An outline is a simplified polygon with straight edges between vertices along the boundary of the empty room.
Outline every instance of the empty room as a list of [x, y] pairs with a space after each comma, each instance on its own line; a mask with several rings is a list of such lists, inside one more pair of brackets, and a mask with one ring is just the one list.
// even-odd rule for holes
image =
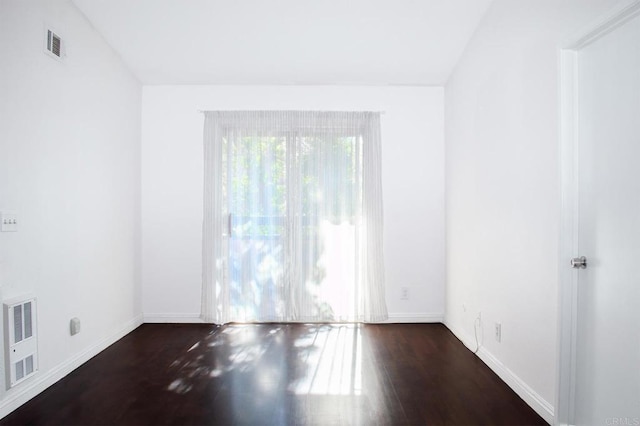
[[635, 267], [640, 241], [640, 0], [0, 0], [0, 225], [0, 425], [605, 425], [640, 426], [640, 272]]

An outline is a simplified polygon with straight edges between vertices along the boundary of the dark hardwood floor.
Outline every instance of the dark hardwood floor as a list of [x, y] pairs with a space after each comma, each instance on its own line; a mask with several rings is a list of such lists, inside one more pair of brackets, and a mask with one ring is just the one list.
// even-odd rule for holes
[[163, 325], [145, 324], [111, 346], [47, 390], [0, 421], [1, 425], [186, 425], [225, 424], [280, 425], [300, 424], [329, 425], [540, 425], [547, 424], [441, 324], [327, 325], [277, 324], [211, 326], [205, 325]]

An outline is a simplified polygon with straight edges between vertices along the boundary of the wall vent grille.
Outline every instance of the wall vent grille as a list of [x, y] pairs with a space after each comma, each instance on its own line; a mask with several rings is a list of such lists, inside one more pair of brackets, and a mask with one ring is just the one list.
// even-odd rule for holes
[[34, 298], [12, 301], [5, 301], [4, 306], [6, 359], [7, 368], [6, 369], [9, 373], [7, 376], [7, 387], [11, 388], [36, 373], [38, 369], [37, 362], [36, 303], [36, 298]]
[[47, 46], [46, 44], [47, 49], [51, 54], [61, 59], [62, 49], [62, 42], [60, 37], [51, 30], [47, 30]]

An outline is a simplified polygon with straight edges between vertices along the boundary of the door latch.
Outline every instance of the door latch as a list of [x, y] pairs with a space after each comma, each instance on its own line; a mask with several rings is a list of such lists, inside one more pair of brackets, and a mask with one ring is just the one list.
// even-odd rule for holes
[[577, 269], [586, 269], [587, 265], [587, 260], [585, 256], [581, 256], [581, 257], [572, 258], [571, 260], [571, 264], [572, 268]]

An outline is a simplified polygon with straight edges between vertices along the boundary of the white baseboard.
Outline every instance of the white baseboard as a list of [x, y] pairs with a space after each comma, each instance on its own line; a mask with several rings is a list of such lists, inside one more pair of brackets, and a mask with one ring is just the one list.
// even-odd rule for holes
[[147, 314], [145, 313], [143, 317], [144, 319], [144, 323], [203, 323], [199, 313], [184, 314], [184, 313], [176, 314], [178, 313], [153, 313]]
[[[554, 407], [537, 393], [520, 378], [485, 348], [481, 346], [476, 354], [488, 367], [492, 370], [515, 392], [549, 424], [553, 424], [554, 420]], [[471, 351], [475, 351], [476, 347], [475, 339], [465, 333], [460, 329], [444, 322], [448, 329]]]
[[35, 375], [32, 380], [22, 384], [12, 392], [6, 395], [4, 399], [0, 403], [0, 418], [4, 417], [34, 397], [66, 376], [74, 370], [118, 340], [135, 329], [142, 324], [142, 315], [139, 315], [123, 325], [119, 330], [69, 359], [42, 374]]
[[[184, 313], [152, 313], [148, 314], [144, 314], [144, 323], [203, 323], [199, 313], [184, 314]], [[444, 314], [405, 313], [390, 313], [388, 319], [381, 323], [442, 323], [444, 320]]]
[[465, 333], [460, 329], [456, 327], [452, 327], [449, 323], [445, 321], [444, 323], [447, 328], [472, 352], [476, 350], [476, 343], [474, 339], [469, 335]]
[[442, 323], [444, 320], [444, 314], [438, 313], [434, 314], [416, 313], [389, 313], [389, 318], [383, 323]]

